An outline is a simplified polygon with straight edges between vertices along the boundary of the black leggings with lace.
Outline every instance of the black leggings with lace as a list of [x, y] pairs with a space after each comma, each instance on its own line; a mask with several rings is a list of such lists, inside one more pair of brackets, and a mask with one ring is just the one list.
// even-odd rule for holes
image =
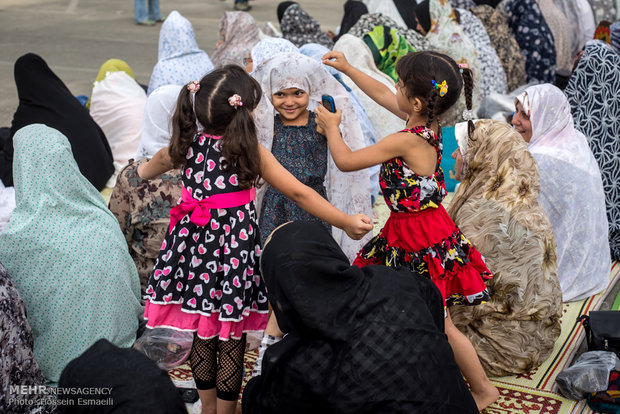
[[239, 340], [230, 339], [222, 342], [218, 337], [204, 340], [196, 336], [193, 343], [190, 355], [190, 362], [194, 379], [198, 390], [208, 390], [216, 388], [217, 398], [228, 401], [233, 401], [237, 400], [241, 389], [242, 381], [244, 356], [246, 344], [246, 334]]

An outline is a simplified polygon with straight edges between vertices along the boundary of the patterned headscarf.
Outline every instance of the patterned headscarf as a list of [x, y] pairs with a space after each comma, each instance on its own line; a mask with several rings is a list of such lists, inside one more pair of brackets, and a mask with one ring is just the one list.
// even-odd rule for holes
[[[321, 103], [322, 94], [328, 93], [334, 98], [337, 108], [342, 110], [342, 119], [340, 127], [344, 141], [353, 152], [365, 147], [362, 131], [346, 89], [319, 63], [310, 58], [299, 53], [280, 53], [265, 62], [251, 74], [260, 84], [264, 95], [254, 112], [254, 118], [260, 143], [270, 150], [273, 142], [275, 112], [271, 100], [275, 92], [290, 88], [298, 88], [303, 90], [310, 96], [308, 109], [312, 110]], [[327, 197], [331, 204], [347, 214], [363, 213], [369, 215], [371, 211], [369, 173], [367, 169], [345, 173], [339, 170], [329, 154], [326, 181]], [[333, 227], [332, 234], [347, 256], [352, 259], [371, 236], [367, 235], [360, 241], [351, 240], [342, 230]]]
[[555, 83], [555, 77], [557, 57], [553, 36], [538, 5], [535, 0], [503, 0], [497, 8], [506, 12], [507, 21], [526, 60], [527, 82], [544, 83]]
[[280, 25], [283, 37], [299, 47], [307, 43], [318, 43], [323, 45], [328, 48], [332, 49], [333, 43], [325, 33], [320, 29], [320, 24], [305, 11], [301, 7], [299, 4], [295, 3], [287, 7], [281, 20]]
[[212, 61], [218, 68], [229, 64], [235, 64], [243, 67], [243, 59], [250, 56], [251, 50], [260, 41], [260, 31], [253, 17], [247, 12], [236, 11], [232, 12], [226, 12], [220, 21], [220, 32], [224, 31], [223, 42], [216, 48], [211, 57]]
[[299, 49], [292, 43], [288, 40], [281, 38], [265, 38], [257, 43], [251, 50], [251, 55], [253, 63], [253, 70], [255, 70], [272, 57], [279, 53], [292, 53], [299, 52]]
[[396, 29], [399, 35], [403, 36], [409, 45], [413, 47], [417, 51], [428, 50], [429, 48], [428, 41], [419, 33], [414, 30], [398, 25], [395, 21], [388, 17], [376, 13], [374, 14], [370, 13], [362, 16], [358, 21], [347, 33], [361, 39], [370, 32], [377, 26], [384, 26]]
[[485, 28], [493, 47], [497, 53], [506, 75], [508, 90], [512, 91], [527, 82], [525, 67], [525, 57], [522, 55], [521, 50], [505, 20], [496, 10], [487, 5], [480, 5], [471, 10], [477, 18], [481, 21]]
[[464, 137], [467, 142], [467, 150], [464, 159], [468, 169], [448, 208], [449, 215], [484, 257], [489, 268], [496, 276], [487, 282], [495, 291], [490, 301], [474, 307], [457, 306], [449, 309], [453, 322], [471, 341], [487, 374], [494, 376], [501, 376], [524, 373], [539, 366], [552, 352], [555, 341], [560, 333], [560, 319], [562, 307], [562, 295], [558, 281], [554, 239], [551, 224], [538, 201], [539, 183], [537, 164], [520, 135], [503, 121], [480, 120], [476, 124], [476, 128], [471, 138]]
[[595, 22], [601, 22], [603, 21], [612, 22], [617, 19], [616, 0], [589, 0], [594, 16]]
[[33, 124], [20, 129], [14, 136], [15, 154], [14, 173], [17, 206], [10, 221], [0, 236], [0, 260], [9, 272], [25, 303], [34, 337], [34, 354], [47, 381], [56, 382], [67, 363], [81, 354], [98, 339], [105, 338], [122, 347], [130, 347], [135, 340], [139, 316], [142, 312], [139, 300], [140, 286], [136, 268], [129, 254], [126, 242], [116, 219], [109, 210], [103, 198], [80, 172], [72, 154], [71, 147], [66, 137], [56, 130], [41, 124]]
[[486, 30], [479, 19], [468, 10], [462, 9], [458, 9], [460, 16], [460, 22], [461, 26], [474, 45], [477, 55], [481, 71], [480, 82], [480, 88], [481, 100], [492, 93], [498, 93], [503, 94], [507, 93], [507, 82], [506, 75], [496, 52], [491, 43]]
[[368, 33], [364, 35], [363, 40], [370, 49], [377, 68], [392, 78], [394, 82], [398, 82], [398, 76], [396, 73], [396, 62], [402, 57], [411, 52], [417, 51], [393, 28], [385, 26], [376, 26]]
[[538, 163], [541, 186], [539, 200], [552, 224], [557, 245], [558, 273], [563, 295], [563, 301], [579, 300], [604, 290], [607, 286], [610, 267], [609, 245], [607, 235], [608, 222], [605, 213], [605, 197], [599, 167], [584, 135], [574, 128], [570, 106], [563, 92], [553, 85], [544, 84], [530, 87], [516, 99], [523, 104], [525, 100], [529, 101], [529, 107], [532, 135], [528, 147]]
[[620, 260], [620, 157], [617, 152], [620, 145], [620, 56], [606, 44], [599, 41], [591, 41], [586, 45], [586, 49], [570, 79], [566, 88], [565, 93], [572, 108], [572, 114], [574, 118], [575, 127], [585, 135], [601, 171], [606, 198], [610, 245], [613, 259]]
[[617, 21], [610, 26], [611, 46], [619, 55], [620, 53], [620, 21]]
[[183, 85], [193, 80], [199, 80], [214, 68], [212, 61], [206, 53], [198, 47], [191, 23], [176, 10], [170, 13], [161, 27], [159, 39], [158, 61], [152, 72], [148, 89], [149, 94], [160, 86], [167, 85]]

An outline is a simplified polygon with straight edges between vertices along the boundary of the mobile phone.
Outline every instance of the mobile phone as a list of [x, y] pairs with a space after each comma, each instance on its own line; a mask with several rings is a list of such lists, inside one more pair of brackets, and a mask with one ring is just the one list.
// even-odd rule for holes
[[322, 105], [331, 112], [334, 113], [336, 112], [336, 107], [334, 99], [332, 96], [323, 94], [325, 95], [322, 95]]
[[186, 403], [194, 403], [199, 400], [199, 395], [196, 389], [192, 388], [178, 388], [179, 391], [181, 395], [182, 400]]

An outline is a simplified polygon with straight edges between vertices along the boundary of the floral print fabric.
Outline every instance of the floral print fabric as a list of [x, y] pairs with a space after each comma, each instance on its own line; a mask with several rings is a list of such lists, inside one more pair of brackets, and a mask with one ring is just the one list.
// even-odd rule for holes
[[492, 46], [497, 53], [504, 70], [507, 82], [508, 91], [512, 91], [527, 82], [527, 78], [525, 68], [525, 58], [521, 52], [520, 47], [506, 22], [505, 18], [494, 9], [487, 5], [479, 5], [472, 9], [473, 13], [481, 22], [484, 26], [489, 37]]
[[33, 335], [26, 316], [26, 308], [23, 301], [5, 268], [0, 263], [0, 359], [3, 363], [0, 367], [0, 412], [20, 414], [34, 411], [33, 407], [42, 407], [32, 400], [43, 395], [32, 394], [27, 397], [30, 403], [36, 403], [31, 406], [27, 404], [20, 405], [10, 402], [20, 396], [10, 394], [10, 387], [15, 385], [26, 386], [35, 386], [44, 385], [45, 380], [33, 354]]
[[130, 254], [137, 268], [143, 295], [165, 236], [169, 228], [170, 216], [170, 209], [176, 205], [181, 197], [181, 185], [182, 179], [180, 170], [172, 170], [161, 175], [155, 179], [147, 180], [140, 178], [137, 172], [138, 166], [147, 160], [143, 159], [137, 162], [132, 161], [120, 173], [115, 187], [110, 198], [109, 207], [116, 218], [126, 239]]
[[453, 322], [471, 341], [487, 375], [501, 376], [525, 373], [537, 367], [549, 356], [560, 333], [560, 323], [562, 295], [557, 275], [557, 264], [552, 226], [538, 201], [539, 189], [537, 162], [527, 149], [527, 145], [519, 134], [504, 121], [481, 120], [476, 123], [476, 128], [471, 138], [464, 136], [465, 145], [458, 144], [462, 152], [467, 147], [464, 156], [465, 174], [448, 208], [448, 213], [485, 258], [485, 262], [496, 276], [486, 283], [494, 293], [488, 302], [475, 307], [452, 307], [450, 312]]
[[526, 61], [527, 82], [544, 83], [555, 83], [556, 62], [557, 56], [553, 36], [538, 5], [535, 0], [504, 0], [496, 7], [500, 12], [504, 12], [508, 25], [511, 29]]
[[250, 57], [252, 48], [260, 41], [260, 31], [254, 19], [249, 13], [245, 12], [236, 11], [234, 12], [226, 12], [220, 21], [220, 32], [224, 31], [223, 42], [217, 46], [211, 57], [212, 61], [218, 68], [229, 64], [235, 64], [239, 66], [243, 66], [243, 58]]
[[[271, 151], [277, 160], [302, 183], [310, 187], [323, 197], [327, 199], [324, 182], [327, 171], [327, 154], [328, 150], [326, 138], [317, 132], [316, 117], [315, 112], [310, 112], [307, 125], [303, 126], [286, 126], [280, 119], [279, 115], [275, 115], [274, 128], [274, 137]], [[271, 186], [265, 192], [259, 222], [264, 241], [277, 227], [290, 221], [312, 221], [319, 220], [299, 207], [295, 202], [289, 199]], [[330, 228], [326, 222], [320, 221], [326, 228]]]
[[483, 280], [493, 277], [479, 254], [455, 225], [441, 206], [441, 202], [447, 193], [441, 168], [442, 146], [441, 136], [435, 137], [432, 130], [421, 126], [402, 131], [417, 134], [435, 147], [437, 152], [437, 162], [435, 172], [432, 176], [421, 176], [412, 171], [402, 159], [394, 158], [383, 163], [380, 173], [380, 183], [386, 203], [392, 213], [381, 232], [368, 242], [359, 253], [354, 263], [359, 266], [378, 264], [397, 267], [402, 265], [418, 275], [430, 278], [440, 290], [447, 306], [460, 304], [467, 305], [476, 305], [487, 301], [490, 295]]
[[158, 61], [152, 72], [148, 88], [148, 94], [163, 85], [184, 85], [193, 80], [199, 80], [206, 74], [213, 70], [214, 66], [208, 55], [197, 46], [192, 24], [176, 10], [170, 13], [162, 25], [159, 36]]
[[620, 94], [617, 89], [620, 84], [620, 56], [607, 45], [599, 41], [592, 41], [586, 45], [586, 49], [568, 83], [565, 92], [571, 107], [574, 120], [575, 128], [584, 134], [601, 171], [607, 208], [607, 217], [609, 225], [609, 239], [612, 259], [620, 260], [620, 157], [618, 153], [620, 142]]
[[506, 75], [496, 52], [492, 46], [486, 30], [478, 18], [468, 10], [462, 9], [457, 9], [460, 16], [460, 23], [464, 31], [473, 43], [476, 50], [481, 72], [480, 83], [480, 88], [481, 100], [492, 93], [498, 93], [503, 94], [507, 93], [507, 84]]

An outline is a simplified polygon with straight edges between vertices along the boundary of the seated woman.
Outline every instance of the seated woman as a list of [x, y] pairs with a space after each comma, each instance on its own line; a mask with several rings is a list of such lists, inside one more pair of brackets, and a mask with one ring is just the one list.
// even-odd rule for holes
[[32, 394], [28, 395], [18, 394], [13, 394], [10, 387], [17, 386], [35, 386], [44, 385], [45, 380], [33, 354], [33, 335], [26, 316], [26, 307], [11, 278], [2, 264], [0, 262], [0, 342], [2, 346], [0, 350], [0, 359], [2, 363], [0, 367], [0, 412], [7, 413], [43, 413], [52, 412], [51, 408], [45, 407], [42, 394]]
[[541, 187], [539, 200], [552, 225], [557, 246], [558, 274], [564, 302], [580, 300], [600, 292], [608, 286], [611, 265], [608, 235], [608, 225], [605, 207], [605, 195], [599, 167], [589, 147], [585, 136], [574, 128], [570, 106], [564, 93], [554, 85], [544, 84], [530, 87], [515, 99], [516, 111], [511, 122], [527, 143], [528, 147], [538, 164]]
[[308, 14], [297, 2], [286, 1], [280, 3], [277, 10], [280, 26], [282, 33], [282, 37], [290, 41], [298, 47], [308, 43], [318, 43], [330, 49], [333, 47], [333, 42], [326, 33], [321, 30], [319, 22]]
[[503, 376], [527, 372], [539, 366], [550, 354], [559, 335], [562, 297], [557, 275], [555, 247], [551, 225], [537, 199], [539, 189], [538, 172], [534, 158], [521, 138], [507, 123], [499, 121], [484, 120], [478, 122], [470, 139], [460, 123], [456, 130], [459, 147], [452, 156], [456, 158], [456, 178], [462, 180], [448, 208], [448, 213], [484, 257], [489, 268], [496, 276], [487, 283], [494, 293], [490, 301], [475, 307], [452, 307], [450, 312], [453, 322], [471, 341], [487, 374], [491, 376]]
[[211, 58], [215, 66], [222, 67], [228, 64], [243, 65], [243, 60], [249, 56], [252, 49], [261, 39], [262, 34], [251, 14], [239, 11], [225, 12], [224, 16], [220, 19], [220, 39], [216, 46], [216, 50], [212, 53]]
[[[13, 156], [13, 147], [12, 140], [19, 129], [32, 124], [44, 124], [57, 130], [67, 138], [70, 144], [72, 154], [80, 171], [97, 190], [102, 190], [114, 171], [112, 154], [105, 135], [101, 128], [94, 121], [88, 111], [75, 97], [41, 57], [35, 54], [29, 53], [17, 59], [14, 66], [15, 80], [19, 101], [19, 105], [13, 117], [9, 142], [5, 149], [7, 162], [12, 164]], [[10, 169], [1, 178], [5, 186], [13, 186], [13, 173]]]
[[260, 374], [249, 381], [243, 393], [243, 413], [429, 413], [478, 413], [476, 405], [461, 376], [443, 329], [444, 320], [443, 301], [438, 289], [427, 278], [411, 277], [410, 271], [379, 266], [360, 268], [351, 265], [333, 238], [319, 223], [291, 222], [275, 230], [265, 244], [261, 259], [262, 275], [268, 288], [268, 297], [273, 307], [272, 334], [281, 329], [287, 335], [265, 351]]
[[148, 95], [160, 86], [169, 85], [186, 85], [189, 81], [200, 79], [206, 74], [213, 70], [214, 66], [207, 53], [199, 48], [195, 36], [191, 22], [181, 15], [178, 11], [174, 10], [166, 18], [160, 29], [158, 51], [158, 61], [153, 69], [148, 87]]
[[24, 301], [34, 338], [34, 355], [46, 380], [56, 384], [65, 365], [78, 356], [99, 339], [104, 337], [120, 347], [130, 347], [135, 340], [141, 308], [139, 301], [139, 282], [135, 266], [128, 253], [126, 243], [114, 217], [109, 211], [100, 193], [82, 176], [74, 159], [68, 139], [56, 130], [41, 124], [35, 124], [20, 129], [14, 136], [15, 154], [14, 173], [17, 206], [9, 223], [0, 235], [0, 259], [11, 276]]
[[617, 150], [620, 146], [620, 95], [617, 90], [620, 83], [620, 22], [612, 24], [612, 46], [616, 45], [616, 51], [601, 41], [591, 41], [586, 45], [585, 50], [568, 82], [565, 93], [572, 110], [575, 128], [586, 136], [591, 150], [598, 164], [602, 177], [607, 209], [607, 217], [609, 224], [609, 241], [612, 260], [620, 260], [620, 167], [620, 155]]
[[138, 166], [153, 156], [159, 150], [168, 146], [172, 132], [170, 121], [176, 107], [177, 99], [182, 86], [168, 85], [157, 89], [148, 97], [142, 123], [142, 132], [137, 157], [138, 161], [133, 161], [121, 171], [110, 199], [109, 208], [117, 219], [129, 247], [129, 252], [136, 265], [140, 279], [142, 296], [151, 274], [170, 221], [169, 210], [176, 205], [181, 196], [181, 171], [177, 169], [167, 172], [152, 180], [146, 180], [139, 177], [137, 173]]
[[[90, 114], [94, 120], [104, 132], [108, 141], [114, 160], [115, 173], [106, 187], [113, 187], [120, 170], [126, 166], [130, 158], [134, 156], [140, 140], [141, 123], [147, 98], [145, 91], [134, 78], [131, 68], [123, 61], [116, 59], [110, 59], [101, 66], [97, 79], [94, 83], [90, 103]], [[118, 66], [124, 68], [119, 70]]]

